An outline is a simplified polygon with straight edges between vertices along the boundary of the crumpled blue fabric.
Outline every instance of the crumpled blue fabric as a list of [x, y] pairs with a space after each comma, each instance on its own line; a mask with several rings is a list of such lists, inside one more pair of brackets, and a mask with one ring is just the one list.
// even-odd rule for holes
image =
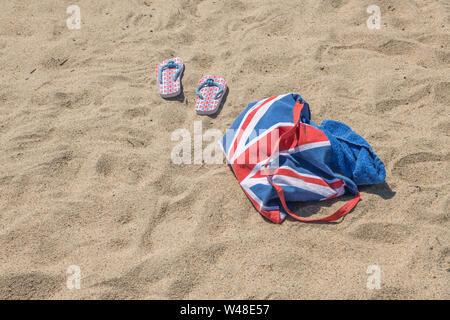
[[385, 167], [383, 163], [375, 153], [367, 141], [359, 135], [352, 131], [350, 127], [340, 122], [332, 120], [325, 120], [317, 127], [325, 133], [330, 141], [333, 155], [327, 160], [328, 164], [333, 170], [338, 172], [349, 178], [357, 185], [377, 184], [383, 182], [386, 176]]

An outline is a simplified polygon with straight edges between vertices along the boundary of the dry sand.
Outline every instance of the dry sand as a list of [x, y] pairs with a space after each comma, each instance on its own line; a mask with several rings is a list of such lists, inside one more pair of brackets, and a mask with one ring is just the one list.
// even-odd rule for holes
[[[144, 0], [122, 1], [1, 0], [0, 5], [0, 298], [90, 299], [143, 298], [343, 299], [418, 298], [449, 299], [450, 252], [449, 225], [450, 59], [449, 6], [447, 1], [300, 0], [274, 1], [166, 1]], [[227, 165], [176, 165], [171, 162], [171, 132], [180, 127], [193, 132], [194, 120], [203, 120], [203, 129], [215, 128], [224, 132], [249, 102], [288, 92], [298, 92], [309, 102], [315, 123], [325, 118], [343, 121], [368, 140], [387, 167], [386, 184], [362, 188], [362, 200], [341, 224], [306, 224], [288, 220], [278, 226], [263, 219], [252, 206]], [[211, 72], [227, 79], [230, 91], [221, 113], [216, 118], [195, 115], [195, 88], [200, 77]], [[186, 65], [183, 81], [185, 101], [163, 101], [157, 92], [155, 74], [156, 63], [173, 56], [182, 56]], [[81, 7], [81, 30], [68, 30], [66, 6], [75, 3]], [[381, 6], [381, 30], [368, 30], [366, 8], [373, 3]], [[66, 289], [66, 269], [71, 265], [79, 265], [82, 274], [81, 289]], [[368, 266], [375, 264], [381, 268], [381, 290], [366, 288]], [[329, 213], [341, 203], [308, 205], [300, 209], [318, 216]]]

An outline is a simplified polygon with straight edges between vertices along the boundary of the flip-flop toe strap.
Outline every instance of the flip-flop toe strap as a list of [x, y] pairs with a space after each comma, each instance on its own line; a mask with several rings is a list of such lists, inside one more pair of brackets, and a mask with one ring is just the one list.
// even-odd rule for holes
[[214, 98], [214, 99], [218, 99], [223, 92], [223, 87], [212, 79], [213, 78], [208, 78], [207, 80], [199, 85], [196, 90], [196, 94], [200, 97], [199, 98], [203, 100], [204, 99], [200, 91], [203, 87], [208, 86], [215, 86], [219, 88], [219, 90], [216, 94]]
[[180, 74], [181, 70], [181, 66], [175, 62], [173, 61], [169, 61], [169, 62], [162, 66], [161, 67], [159, 70], [158, 75], [158, 81], [161, 85], [163, 83], [162, 78], [162, 74], [165, 69], [176, 68], [178, 69], [176, 73], [173, 76], [173, 81], [175, 81], [178, 77]]

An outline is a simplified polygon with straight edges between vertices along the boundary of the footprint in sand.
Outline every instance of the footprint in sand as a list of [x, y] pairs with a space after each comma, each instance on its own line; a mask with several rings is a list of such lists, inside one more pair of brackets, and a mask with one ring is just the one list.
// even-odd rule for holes
[[403, 157], [395, 163], [392, 170], [392, 174], [399, 176], [402, 179], [412, 183], [417, 183], [421, 185], [428, 184], [440, 184], [448, 181], [450, 177], [450, 171], [448, 169], [450, 158], [450, 154], [442, 155], [435, 154], [424, 152], [417, 153], [413, 153]]
[[416, 44], [408, 41], [398, 40], [392, 39], [379, 46], [377, 49], [378, 52], [391, 56], [396, 55], [401, 55], [410, 54], [417, 46]]
[[125, 118], [131, 119], [143, 117], [147, 116], [149, 112], [149, 109], [145, 107], [136, 107], [126, 110], [123, 114]]
[[149, 166], [147, 161], [140, 155], [131, 153], [126, 156], [122, 156], [105, 153], [100, 156], [96, 162], [95, 167], [97, 174], [103, 177], [113, 178], [125, 183], [132, 185], [135, 185], [142, 181], [145, 176]]
[[0, 277], [0, 298], [8, 300], [23, 299], [47, 299], [57, 292], [64, 284], [64, 278], [52, 276], [41, 273], [26, 273], [17, 275], [7, 276]]
[[[222, 244], [209, 244], [205, 246], [193, 246], [182, 255], [181, 259], [177, 259], [177, 262], [185, 261], [175, 270], [178, 270], [176, 278], [170, 285], [167, 291], [167, 296], [171, 299], [182, 299], [188, 297], [191, 292], [200, 284], [202, 278], [209, 268], [214, 268], [218, 260], [224, 253], [226, 249]], [[191, 263], [191, 261], [195, 261], [195, 263]]]
[[330, 3], [332, 7], [336, 9], [340, 8], [345, 5], [348, 1], [342, 0], [331, 0]]
[[[117, 297], [137, 298], [145, 294], [156, 294], [159, 296], [164, 295], [161, 291], [160, 282], [164, 282], [168, 283], [168, 287], [163, 283], [164, 292], [167, 297], [178, 299], [185, 298], [199, 285], [202, 278], [209, 269], [214, 267], [218, 260], [224, 253], [226, 248], [220, 244], [210, 244], [208, 245], [195, 245], [179, 250], [180, 248], [168, 251], [158, 251], [150, 255], [147, 259], [120, 276], [96, 284], [96, 286], [106, 286], [111, 288], [104, 297], [112, 298]], [[151, 292], [157, 290], [159, 292]]]
[[188, 274], [185, 276], [181, 277], [173, 282], [171, 284], [168, 289], [167, 294], [168, 298], [171, 299], [182, 299], [188, 296], [188, 295], [195, 287], [198, 281], [199, 275], [197, 274], [192, 275]]
[[450, 271], [450, 267], [449, 269], [450, 263], [450, 247], [445, 247], [447, 248], [442, 249], [439, 254], [438, 263], [441, 268], [446, 268], [449, 273]]
[[214, 62], [215, 57], [206, 53], [201, 53], [203, 54], [193, 54], [192, 58], [187, 61], [193, 70], [197, 69], [198, 70], [211, 68]]
[[80, 162], [75, 156], [73, 151], [63, 151], [61, 152], [57, 152], [55, 156], [49, 161], [39, 164], [38, 167], [41, 173], [49, 177], [54, 177], [63, 176], [68, 178], [69, 176], [74, 177], [80, 168]]
[[103, 176], [109, 176], [111, 173], [115, 164], [115, 158], [107, 154], [102, 154], [97, 161], [96, 164], [95, 168], [97, 173]]
[[397, 299], [398, 297], [413, 298], [415, 294], [415, 292], [414, 291], [407, 288], [397, 287], [385, 287], [380, 290], [375, 290], [374, 294], [372, 295], [371, 299], [376, 300], [388, 300]]
[[400, 243], [406, 240], [410, 233], [408, 229], [405, 225], [400, 224], [388, 223], [382, 223], [374, 222], [372, 223], [367, 223], [360, 225], [352, 232], [350, 234], [353, 238], [365, 241], [373, 241], [381, 243], [389, 243], [391, 244]]
[[265, 54], [261, 57], [257, 58], [254, 57], [246, 58], [243, 62], [240, 69], [247, 73], [264, 75], [268, 73], [272, 74], [273, 73], [281, 74], [285, 74], [286, 72], [295, 60], [288, 56], [279, 56], [271, 54]]
[[64, 92], [56, 92], [54, 95], [53, 101], [58, 107], [71, 109], [89, 105], [92, 101], [92, 97], [91, 93], [87, 90], [83, 90], [78, 92], [73, 93], [69, 92], [70, 93]]
[[21, 150], [29, 148], [36, 148], [39, 144], [47, 141], [51, 139], [52, 133], [56, 130], [53, 128], [38, 128], [38, 129], [22, 134], [16, 136], [11, 139], [11, 143], [14, 143], [14, 148], [21, 149]]
[[164, 221], [168, 208], [168, 204], [166, 201], [162, 201], [158, 206], [157, 209], [152, 209], [149, 216], [149, 220], [142, 235], [138, 246], [146, 251], [150, 251], [153, 247], [152, 237], [154, 229]]
[[106, 244], [109, 250], [114, 251], [119, 251], [124, 249], [128, 247], [130, 242], [128, 239], [118, 238], [110, 240], [107, 244]]
[[446, 105], [450, 105], [450, 82], [442, 82], [435, 85], [434, 90], [434, 102]]
[[415, 90], [412, 94], [405, 98], [401, 99], [388, 99], [377, 102], [376, 107], [375, 105], [376, 112], [382, 112], [380, 113], [388, 112], [394, 109], [399, 106], [407, 105], [411, 105], [418, 102], [422, 99], [428, 96], [431, 92], [431, 85], [425, 85]]

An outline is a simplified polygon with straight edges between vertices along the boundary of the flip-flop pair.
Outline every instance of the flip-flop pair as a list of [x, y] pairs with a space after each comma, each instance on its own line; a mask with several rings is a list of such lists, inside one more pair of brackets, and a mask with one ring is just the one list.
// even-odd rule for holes
[[[215, 75], [208, 75], [202, 77], [199, 82], [196, 91], [198, 97], [196, 101], [195, 108], [197, 114], [208, 115], [216, 113], [218, 110], [223, 97], [227, 89], [227, 82], [222, 78]], [[165, 60], [157, 65], [157, 80], [159, 93], [164, 98], [168, 98], [175, 97], [181, 94], [182, 89], [181, 82], [181, 78], [184, 68], [183, 60], [178, 57]]]

